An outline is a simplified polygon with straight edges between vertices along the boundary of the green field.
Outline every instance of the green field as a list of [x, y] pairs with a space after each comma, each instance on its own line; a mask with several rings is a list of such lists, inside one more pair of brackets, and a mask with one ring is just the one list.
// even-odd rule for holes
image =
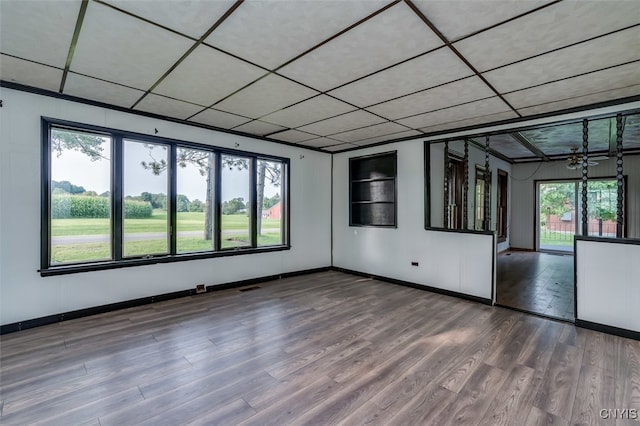
[[[51, 228], [52, 236], [93, 235], [110, 235], [110, 219], [53, 219]], [[125, 233], [165, 232], [167, 228], [167, 212], [156, 208], [153, 213], [151, 218], [143, 219], [128, 219], [124, 220]], [[199, 231], [204, 229], [204, 212], [184, 212], [177, 214], [178, 231]], [[222, 229], [248, 229], [248, 218], [244, 215], [221, 215]], [[272, 219], [262, 219], [262, 229], [276, 229], [280, 227], [280, 221]]]
[[[51, 264], [104, 260], [111, 258], [109, 242], [66, 242], [52, 245], [51, 256]], [[213, 241], [204, 239], [204, 212], [185, 212], [177, 214], [178, 232], [192, 232], [187, 236], [177, 236], [177, 253], [186, 253], [213, 250]], [[52, 237], [108, 236], [110, 232], [110, 219], [54, 219], [52, 223]], [[223, 232], [221, 244], [222, 248], [239, 247], [250, 245], [248, 231], [249, 221], [246, 215], [222, 215], [221, 219]], [[154, 210], [152, 217], [147, 219], [125, 219], [125, 234], [165, 233], [167, 229], [167, 216], [165, 211]], [[150, 254], [168, 253], [167, 238], [129, 240], [124, 242], [124, 256], [140, 256]], [[263, 219], [262, 224], [263, 234], [258, 236], [258, 246], [264, 246], [281, 244], [280, 221], [272, 219]]]

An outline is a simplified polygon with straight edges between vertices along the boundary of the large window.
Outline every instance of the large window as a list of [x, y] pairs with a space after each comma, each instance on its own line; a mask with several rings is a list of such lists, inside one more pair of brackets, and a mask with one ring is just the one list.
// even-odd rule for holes
[[288, 160], [202, 145], [43, 118], [42, 244], [41, 273], [47, 275], [152, 263], [176, 261], [262, 251], [287, 249], [289, 245], [287, 224], [288, 212]]
[[397, 165], [396, 152], [355, 158], [350, 158], [350, 226], [377, 226], [396, 227], [396, 175]]

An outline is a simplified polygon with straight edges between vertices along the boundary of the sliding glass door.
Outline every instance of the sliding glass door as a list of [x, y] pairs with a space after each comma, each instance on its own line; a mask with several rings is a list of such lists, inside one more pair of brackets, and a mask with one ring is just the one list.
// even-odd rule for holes
[[[541, 251], [552, 251], [573, 252], [573, 245], [574, 235], [582, 235], [582, 189], [580, 180], [568, 180], [570, 181], [542, 182], [537, 182], [537, 216], [536, 220], [537, 228], [537, 249]], [[592, 179], [587, 183], [588, 236], [611, 237], [616, 237], [617, 191], [617, 181], [613, 179]]]

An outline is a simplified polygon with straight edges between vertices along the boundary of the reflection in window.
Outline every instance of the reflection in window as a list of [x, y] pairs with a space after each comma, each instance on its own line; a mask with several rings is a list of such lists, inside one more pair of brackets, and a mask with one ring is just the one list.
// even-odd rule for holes
[[250, 158], [227, 155], [221, 155], [221, 248], [242, 247], [251, 245], [250, 214], [251, 210], [250, 201]]
[[[485, 189], [486, 191], [485, 182], [485, 169], [480, 167], [476, 166], [475, 183], [475, 230], [485, 230]], [[490, 179], [489, 184], [490, 186]]]
[[210, 151], [178, 147], [177, 152], [177, 179], [176, 216], [177, 234], [176, 247], [178, 253], [205, 251], [214, 250], [214, 226], [215, 154]]
[[263, 160], [259, 159], [257, 162], [257, 178], [256, 182], [258, 214], [257, 215], [257, 246], [282, 245], [284, 240], [283, 236], [285, 213], [283, 209], [283, 166], [281, 162]]
[[52, 128], [51, 133], [51, 141], [50, 224], [51, 228], [50, 259], [51, 264], [79, 263], [111, 259], [111, 204], [110, 200], [111, 182], [111, 154], [112, 138], [102, 135]]
[[124, 218], [123, 255], [127, 257], [135, 257], [148, 255], [168, 253], [168, 175], [166, 171], [168, 166], [168, 148], [164, 145], [125, 140], [124, 144], [123, 211]]

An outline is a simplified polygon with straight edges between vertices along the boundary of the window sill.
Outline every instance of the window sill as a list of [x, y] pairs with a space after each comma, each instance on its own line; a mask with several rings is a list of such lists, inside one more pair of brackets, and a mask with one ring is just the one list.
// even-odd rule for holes
[[202, 253], [189, 253], [173, 255], [161, 255], [145, 258], [128, 259], [119, 261], [110, 261], [81, 264], [54, 266], [44, 269], [38, 271], [42, 277], [79, 273], [139, 266], [188, 261], [240, 255], [265, 253], [272, 252], [290, 250], [291, 245], [279, 245], [273, 246], [254, 248], [248, 248], [226, 249], [222, 251]]

